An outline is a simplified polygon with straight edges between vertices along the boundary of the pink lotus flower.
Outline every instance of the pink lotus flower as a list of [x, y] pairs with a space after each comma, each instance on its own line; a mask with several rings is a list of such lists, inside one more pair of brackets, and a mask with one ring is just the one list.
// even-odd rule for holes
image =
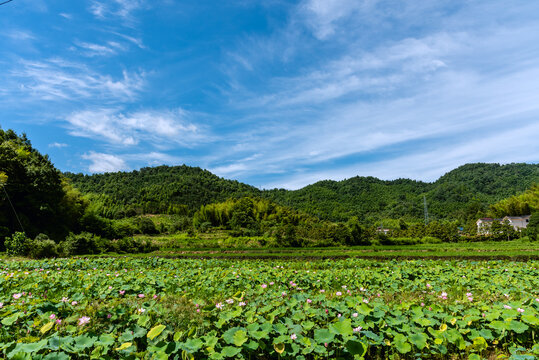
[[143, 308], [139, 308], [138, 310], [137, 308], [137, 312], [140, 314], [144, 313], [144, 312], [147, 310]]
[[216, 308], [221, 309], [223, 309], [223, 304], [221, 303], [217, 303], [216, 306]]
[[61, 302], [65, 302], [63, 303], [68, 302], [69, 299], [66, 297], [62, 297]]
[[336, 291], [336, 296], [341, 296], [342, 294], [339, 290], [337, 293]]
[[525, 312], [524, 311], [524, 309], [520, 308], [518, 308], [517, 311], [521, 313]]
[[270, 286], [275, 284], [274, 283], [273, 281], [269, 283]]
[[307, 299], [306, 302], [310, 304], [311, 302], [312, 304], [312, 300], [311, 299]]
[[80, 326], [82, 326], [89, 323], [90, 319], [90, 317], [84, 316], [80, 318], [79, 317], [78, 324]]
[[282, 292], [281, 294], [284, 298], [287, 294], [286, 292]]
[[295, 334], [293, 334], [289, 337], [293, 340], [297, 339], [297, 335]]
[[267, 285], [266, 284], [262, 284], [261, 286], [263, 289], [267, 288]]
[[52, 320], [56, 318], [56, 315], [54, 314], [52, 314], [48, 317]]
[[119, 293], [120, 295], [124, 295], [125, 294], [125, 290], [120, 290]]
[[234, 302], [234, 300], [232, 299], [228, 299], [226, 300], [227, 304], [233, 304]]
[[55, 323], [58, 325], [59, 325], [63, 322], [62, 321], [61, 319], [57, 319]]
[[240, 306], [244, 306], [247, 304], [245, 302], [241, 301], [241, 303], [240, 301], [238, 305]]
[[17, 294], [13, 294], [13, 298], [17, 300], [18, 299], [23, 295], [19, 293], [15, 293]]
[[511, 309], [512, 307], [508, 305], [504, 305], [502, 306], [506, 309]]
[[358, 313], [356, 313], [358, 312], [354, 313], [353, 312], [352, 317], [356, 318], [354, 317], [358, 317]]
[[157, 299], [158, 297], [157, 293], [156, 295], [155, 293], [153, 296], [153, 299]]
[[363, 299], [363, 302], [367, 304], [369, 303], [368, 299]]
[[146, 296], [143, 294], [138, 294], [139, 299], [140, 298], [144, 298]]
[[363, 329], [361, 328], [363, 327], [359, 326], [355, 328], [353, 328], [353, 332], [359, 332]]
[[71, 304], [73, 306], [77, 305], [79, 303], [76, 301], [72, 301]]

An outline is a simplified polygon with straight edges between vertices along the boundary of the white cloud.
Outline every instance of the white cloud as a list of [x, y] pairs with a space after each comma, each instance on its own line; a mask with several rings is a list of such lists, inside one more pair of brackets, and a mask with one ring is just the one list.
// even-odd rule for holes
[[70, 20], [74, 17], [70, 14], [66, 13], [59, 13], [58, 15], [65, 18], [66, 19]]
[[76, 42], [76, 44], [80, 49], [84, 50], [84, 54], [88, 56], [107, 56], [116, 54], [116, 49], [120, 46], [108, 46], [91, 43], [83, 42]]
[[132, 22], [132, 13], [137, 10], [143, 7], [145, 1], [141, 0], [113, 0], [108, 2], [98, 1], [93, 1], [89, 9], [92, 14], [96, 17], [102, 19], [109, 17], [119, 17], [128, 22]]
[[35, 40], [37, 38], [31, 32], [22, 30], [9, 30], [4, 33], [3, 36], [6, 36], [14, 40], [21, 41], [31, 40]]
[[63, 148], [68, 146], [69, 145], [65, 143], [61, 143], [55, 142], [48, 145], [48, 146], [52, 148]]
[[304, 17], [304, 21], [312, 30], [316, 37], [322, 40], [326, 39], [336, 32], [336, 23], [344, 18], [351, 17], [358, 11], [363, 8], [370, 6], [372, 1], [356, 0], [306, 0], [300, 6], [300, 11]]
[[92, 152], [82, 155], [82, 158], [91, 162], [89, 166], [88, 165], [88, 170], [93, 173], [97, 173], [114, 172], [128, 170], [128, 167], [125, 161], [121, 158], [115, 155], [108, 154], [102, 153]]
[[124, 101], [134, 99], [144, 85], [144, 74], [123, 71], [121, 78], [115, 79], [111, 76], [94, 72], [85, 65], [71, 62], [56, 58], [42, 61], [34, 61], [20, 60], [20, 67], [11, 71], [12, 78], [18, 79], [18, 90], [43, 100], [75, 100], [100, 99], [109, 101]]
[[127, 171], [134, 168], [128, 164], [134, 164], [136, 167], [145, 166], [174, 165], [178, 165], [182, 162], [179, 157], [164, 153], [152, 151], [147, 153], [136, 153], [118, 154], [102, 153], [91, 151], [90, 152], [82, 155], [82, 159], [90, 161], [90, 163], [87, 168], [89, 172], [96, 173]]
[[187, 145], [200, 139], [201, 135], [197, 126], [187, 122], [188, 113], [181, 109], [173, 111], [162, 111], [144, 110], [125, 114], [115, 109], [102, 108], [102, 109], [87, 110], [75, 112], [66, 118], [70, 126], [70, 134], [72, 135], [104, 140], [112, 144], [128, 146], [137, 144], [142, 140], [158, 145], [168, 141]]
[[[539, 82], [539, 67], [536, 60], [539, 49], [539, 28], [536, 22], [525, 21], [503, 26], [490, 19], [471, 28], [460, 11], [475, 19], [476, 13], [484, 13], [484, 6], [468, 5], [474, 9], [458, 9], [454, 18], [444, 17], [435, 31], [411, 32], [365, 46], [365, 36], [352, 27], [334, 52], [325, 53], [311, 62], [302, 62], [299, 69], [290, 76], [266, 79], [263, 90], [255, 89], [238, 80], [250, 69], [244, 68], [242, 73], [228, 73], [236, 83], [227, 95], [236, 100], [235, 106], [247, 114], [242, 121], [251, 125], [245, 134], [235, 135], [242, 148], [227, 147], [208, 161], [209, 167], [224, 174], [246, 179], [264, 174], [281, 174], [279, 179], [263, 186], [297, 188], [322, 179], [342, 179], [360, 174], [392, 179], [400, 177], [433, 180], [450, 170], [467, 162], [537, 162], [539, 129], [536, 125], [539, 114]], [[319, 33], [320, 37], [340, 41], [332, 36], [348, 20], [338, 13], [328, 16], [327, 28]], [[247, 51], [237, 53], [251, 64], [260, 59]], [[262, 153], [255, 163], [240, 160], [250, 153]], [[410, 1], [406, 10], [422, 14], [426, 8], [414, 9]], [[332, 2], [317, 10], [322, 14], [334, 4], [347, 2]], [[441, 20], [439, 12], [432, 16]]]

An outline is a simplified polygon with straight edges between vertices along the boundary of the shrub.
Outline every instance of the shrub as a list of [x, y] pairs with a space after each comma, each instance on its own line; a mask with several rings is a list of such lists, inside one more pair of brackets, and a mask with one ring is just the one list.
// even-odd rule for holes
[[114, 251], [118, 253], [146, 253], [154, 251], [159, 248], [149, 240], [141, 240], [134, 238], [130, 237], [126, 237], [121, 239], [110, 242], [110, 250]]
[[28, 254], [31, 246], [32, 240], [26, 236], [25, 232], [16, 232], [10, 237], [6, 237], [5, 241], [5, 245], [6, 249], [8, 255], [13, 256], [24, 256]]
[[114, 238], [123, 238], [125, 237], [132, 236], [136, 231], [135, 225], [129, 222], [123, 221], [113, 221], [112, 223], [113, 235]]
[[31, 247], [28, 255], [32, 258], [38, 259], [43, 258], [58, 257], [58, 245], [54, 241], [50, 239], [45, 234], [39, 234], [34, 240], [31, 244]]
[[107, 250], [106, 248], [106, 244], [100, 237], [90, 233], [86, 232], [81, 232], [83, 233], [77, 234], [70, 233], [66, 238], [65, 241], [61, 244], [63, 252], [67, 255], [99, 254], [100, 253]]
[[137, 227], [140, 234], [157, 234], [158, 232], [153, 221], [150, 219], [146, 217], [141, 217], [136, 219], [135, 223]]

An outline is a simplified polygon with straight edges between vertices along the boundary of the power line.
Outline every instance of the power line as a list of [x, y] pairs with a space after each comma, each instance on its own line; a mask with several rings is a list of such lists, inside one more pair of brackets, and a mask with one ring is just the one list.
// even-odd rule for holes
[[4, 190], [5, 193], [9, 203], [10, 203], [12, 209], [21, 228], [23, 232], [25, 232], [24, 228], [13, 205], [8, 194], [6, 189], [4, 185], [0, 183], [0, 184]]
[[6, 0], [8, 1], [1, 2], [0, 5], [3, 5], [8, 3], [14, 0]]

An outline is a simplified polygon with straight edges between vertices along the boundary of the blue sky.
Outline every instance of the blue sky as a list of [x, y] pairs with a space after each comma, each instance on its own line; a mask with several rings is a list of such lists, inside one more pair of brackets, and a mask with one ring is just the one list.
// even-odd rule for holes
[[27, 133], [35, 147], [47, 154], [60, 170], [87, 173], [127, 170], [162, 164], [200, 166], [226, 178], [236, 179], [263, 188], [281, 187], [295, 189], [323, 179], [343, 179], [358, 175], [392, 179], [403, 177], [430, 181], [467, 162], [539, 162], [539, 3], [527, 0], [521, 1], [312, 0], [296, 1], [272, 0], [259, 1], [85, 0], [76, 1], [15, 0], [0, 7], [0, 127]]

